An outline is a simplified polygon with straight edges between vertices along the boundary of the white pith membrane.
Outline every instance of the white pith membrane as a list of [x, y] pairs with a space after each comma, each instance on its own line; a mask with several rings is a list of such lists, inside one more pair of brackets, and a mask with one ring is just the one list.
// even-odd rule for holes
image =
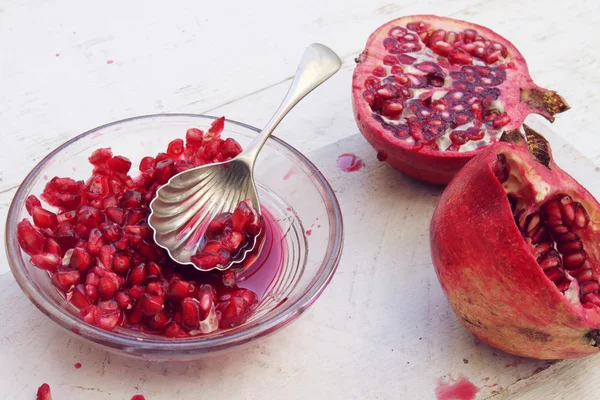
[[589, 215], [582, 200], [573, 192], [551, 193], [551, 188], [533, 169], [527, 167], [527, 163], [512, 153], [500, 153], [495, 168], [496, 176], [503, 185], [509, 200], [516, 224], [536, 261], [544, 273], [571, 304], [588, 308], [600, 307], [600, 281], [592, 266], [597, 260], [593, 259], [596, 255], [586, 250], [587, 240], [594, 229], [590, 223]]
[[461, 32], [444, 31], [424, 23], [411, 23], [406, 26], [391, 27], [382, 47], [388, 52], [378, 65], [374, 64], [372, 73], [365, 81], [363, 96], [373, 111], [372, 117], [381, 123], [382, 127], [418, 149], [425, 146], [438, 150], [464, 152], [471, 151], [497, 141], [505, 126], [510, 122], [510, 117], [505, 111], [505, 105], [497, 98], [502, 94], [498, 88], [506, 79], [506, 74], [514, 66], [505, 46], [480, 35], [475, 30], [467, 29]]

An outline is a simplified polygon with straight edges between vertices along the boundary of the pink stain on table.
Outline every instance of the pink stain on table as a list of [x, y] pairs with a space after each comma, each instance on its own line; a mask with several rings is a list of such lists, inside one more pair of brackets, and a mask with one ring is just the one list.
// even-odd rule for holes
[[80, 369], [82, 366], [82, 364], [78, 362], [74, 364], [75, 369]]
[[353, 172], [357, 171], [365, 166], [363, 162], [358, 156], [348, 153], [340, 155], [337, 159], [337, 164], [340, 169], [345, 172]]
[[106, 64], [110, 64], [109, 65], [114, 63], [114, 60], [110, 59], [108, 60], [106, 60]]
[[146, 400], [144, 396], [139, 394], [134, 395], [131, 399], [132, 400]]
[[435, 393], [437, 400], [474, 400], [476, 395], [480, 389], [465, 377], [461, 377], [457, 379], [453, 379], [450, 377], [448, 381], [443, 378], [439, 378]]
[[307, 236], [310, 236], [312, 233], [312, 229], [307, 229], [309, 230], [305, 230], [307, 231], [305, 232]]
[[513, 363], [507, 364], [506, 363], [505, 368], [514, 368], [521, 364], [522, 362], [521, 360], [515, 359]]

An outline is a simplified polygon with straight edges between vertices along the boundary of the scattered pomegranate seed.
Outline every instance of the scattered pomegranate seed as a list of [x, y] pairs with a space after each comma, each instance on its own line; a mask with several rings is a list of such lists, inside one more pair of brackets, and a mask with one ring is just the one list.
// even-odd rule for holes
[[43, 383], [38, 389], [36, 397], [36, 400], [52, 400], [51, 392], [50, 387], [47, 383]]

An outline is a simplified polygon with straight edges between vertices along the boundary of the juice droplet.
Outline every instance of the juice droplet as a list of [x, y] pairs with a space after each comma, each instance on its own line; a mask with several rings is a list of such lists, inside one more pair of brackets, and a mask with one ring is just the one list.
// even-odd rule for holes
[[353, 172], [357, 171], [362, 168], [364, 164], [360, 158], [353, 154], [346, 153], [339, 156], [337, 160], [337, 164], [340, 169], [345, 172]]
[[454, 379], [450, 378], [448, 382], [441, 378], [440, 379], [436, 388], [435, 393], [437, 400], [474, 400], [476, 395], [480, 389], [466, 378], [462, 377], [458, 379]]
[[80, 369], [82, 366], [82, 364], [78, 362], [79, 363], [75, 363], [74, 366], [76, 369]]

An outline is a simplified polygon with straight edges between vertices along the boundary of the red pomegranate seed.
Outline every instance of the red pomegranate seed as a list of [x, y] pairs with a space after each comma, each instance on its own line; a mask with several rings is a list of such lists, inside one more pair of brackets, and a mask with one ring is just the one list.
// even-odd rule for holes
[[70, 221], [74, 221], [77, 215], [77, 210], [71, 210], [57, 215], [57, 221], [59, 224], [66, 221], [68, 222]]
[[155, 315], [163, 309], [164, 305], [164, 301], [163, 297], [156, 295], [152, 295], [147, 293], [140, 299], [142, 306], [142, 313], [147, 316], [151, 316]]
[[98, 287], [87, 284], [85, 286], [85, 293], [92, 303], [93, 303], [97, 302], [100, 296], [97, 288]]
[[147, 269], [146, 264], [142, 263], [132, 268], [128, 276], [128, 283], [131, 285], [141, 285], [144, 279], [146, 278], [147, 274]]
[[116, 275], [112, 274], [107, 274], [106, 276], [100, 279], [98, 286], [98, 291], [102, 300], [107, 300], [112, 299], [119, 288], [119, 283], [116, 277]]
[[171, 320], [165, 313], [161, 311], [155, 315], [145, 320], [147, 326], [151, 329], [156, 330], [160, 330], [164, 328], [170, 321]]
[[130, 169], [132, 164], [130, 160], [124, 157], [120, 156], [114, 156], [107, 161], [107, 166], [112, 170], [119, 173], [126, 174], [128, 173]]
[[118, 225], [110, 224], [111, 225], [106, 225], [101, 228], [102, 234], [103, 239], [109, 242], [114, 242], [119, 240], [122, 236], [122, 230]]
[[47, 228], [51, 229], [55, 227], [58, 223], [56, 214], [50, 211], [44, 209], [40, 207], [32, 207], [32, 217], [35, 225], [41, 228]]
[[145, 290], [139, 285], [133, 285], [129, 290], [129, 294], [130, 294], [132, 298], [136, 300], [142, 297], [145, 292]]
[[104, 244], [101, 231], [95, 228], [90, 231], [87, 247], [87, 250], [94, 255], [98, 255], [100, 252], [100, 250]]
[[239, 297], [244, 299], [247, 303], [249, 307], [251, 307], [258, 302], [258, 300], [257, 295], [253, 292], [247, 289], [238, 289], [238, 290], [232, 293], [231, 296], [234, 297]]
[[108, 207], [105, 211], [106, 215], [109, 220], [114, 222], [120, 225], [124, 223], [125, 217], [125, 212], [122, 208], [114, 207]]
[[121, 312], [116, 301], [111, 300], [98, 303], [97, 311], [95, 314], [95, 324], [101, 328], [109, 331], [114, 329], [118, 323], [121, 317]]
[[32, 215], [32, 209], [35, 207], [41, 207], [41, 203], [39, 199], [34, 195], [29, 195], [26, 200], [25, 204], [27, 212], [31, 215]]
[[225, 117], [220, 117], [216, 119], [215, 119], [211, 125], [211, 126], [208, 131], [208, 133], [214, 135], [212, 136], [217, 136], [221, 134], [224, 128]]
[[227, 138], [223, 143], [221, 147], [221, 152], [223, 160], [224, 159], [233, 158], [240, 154], [242, 150], [241, 146], [234, 140], [230, 138]]
[[209, 253], [201, 252], [194, 255], [190, 258], [190, 261], [200, 268], [205, 269], [211, 269], [215, 267], [220, 263], [221, 259], [220, 255], [213, 253]]
[[222, 248], [229, 252], [233, 252], [237, 251], [240, 247], [244, 239], [244, 235], [240, 232], [233, 231], [229, 231], [224, 233], [220, 240], [221, 240]]
[[155, 178], [157, 183], [162, 185], [168, 181], [174, 174], [174, 162], [170, 158], [165, 160], [161, 161], [157, 164], [155, 171]]
[[117, 273], [122, 274], [124, 274], [128, 272], [130, 267], [130, 258], [125, 254], [116, 254], [113, 259], [112, 269]]
[[39, 268], [47, 271], [54, 272], [58, 269], [58, 267], [62, 265], [62, 258], [58, 255], [50, 253], [40, 253], [42, 254], [33, 255], [31, 259], [32, 264]]
[[50, 238], [46, 238], [45, 240], [44, 247], [43, 251], [49, 253], [60, 255], [62, 255], [62, 249], [61, 249], [59, 244], [54, 239]]
[[189, 297], [182, 299], [181, 306], [181, 326], [185, 329], [189, 331], [194, 331], [199, 329], [200, 319], [200, 302], [196, 299]]
[[178, 156], [182, 154], [184, 150], [184, 143], [182, 139], [175, 139], [168, 144], [167, 153], [171, 156]]
[[24, 219], [17, 225], [17, 239], [20, 246], [22, 250], [26, 253], [30, 255], [34, 255], [39, 254], [43, 251], [45, 239], [42, 233], [37, 230], [28, 220]]
[[147, 267], [148, 275], [161, 276], [162, 274], [162, 267], [158, 264], [154, 262], [149, 262]]
[[231, 328], [239, 325], [245, 322], [247, 318], [248, 308], [248, 304], [242, 297], [231, 297], [229, 300], [221, 302], [217, 305], [217, 309], [221, 314], [221, 319], [219, 322], [219, 328], [224, 329]]
[[124, 194], [121, 202], [121, 206], [125, 208], [133, 208], [140, 207], [143, 203], [143, 197], [141, 192], [132, 190], [127, 190]]
[[36, 396], [36, 400], [52, 400], [51, 392], [50, 387], [47, 383], [44, 383], [38, 388]]
[[222, 278], [223, 285], [227, 287], [234, 287], [236, 282], [236, 276], [235, 272], [231, 270], [228, 270], [223, 273]]
[[110, 148], [102, 148], [95, 150], [88, 159], [91, 164], [96, 165], [100, 165], [108, 161], [112, 156], [112, 152]]
[[69, 300], [72, 304], [81, 309], [90, 305], [91, 301], [86, 294], [85, 290], [85, 286], [82, 284], [78, 284], [73, 290], [70, 294]]
[[80, 276], [79, 272], [75, 270], [65, 269], [59, 269], [52, 277], [52, 283], [58, 288], [64, 291], [68, 291], [71, 287], [80, 283]]
[[128, 310], [132, 308], [133, 302], [133, 298], [127, 293], [123, 291], [120, 291], [116, 293], [114, 298], [120, 309], [124, 310]]
[[166, 327], [164, 331], [164, 335], [167, 337], [174, 338], [180, 338], [187, 337], [188, 335], [177, 323], [173, 322], [170, 322]]
[[203, 142], [204, 133], [202, 130], [195, 128], [191, 128], [187, 130], [186, 135], [186, 145], [192, 147], [199, 147]]
[[232, 217], [232, 227], [235, 231], [242, 232], [250, 220], [252, 213], [252, 208], [248, 205], [247, 201], [242, 201], [234, 211]]
[[175, 279], [170, 282], [169, 288], [167, 293], [169, 297], [180, 300], [190, 295], [193, 290], [193, 285], [189, 282], [179, 279]]
[[164, 297], [165, 289], [164, 289], [162, 281], [156, 281], [148, 283], [147, 288], [147, 293], [154, 295], [158, 295], [159, 296]]

